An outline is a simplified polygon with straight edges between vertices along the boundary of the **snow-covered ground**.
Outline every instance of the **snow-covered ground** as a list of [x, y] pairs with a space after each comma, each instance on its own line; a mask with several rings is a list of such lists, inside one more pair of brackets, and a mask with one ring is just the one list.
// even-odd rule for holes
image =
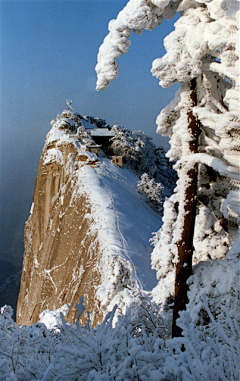
[[[151, 256], [152, 248], [149, 241], [152, 236], [152, 232], [157, 231], [161, 226], [161, 216], [155, 212], [143, 201], [143, 197], [137, 192], [137, 184], [139, 179], [134, 172], [126, 168], [121, 168], [116, 165], [111, 163], [110, 159], [101, 158], [100, 165], [95, 168], [88, 166], [83, 167], [79, 176], [79, 181], [86, 191], [89, 196], [92, 207], [92, 215], [95, 222], [95, 226], [99, 233], [99, 237], [101, 245], [101, 250], [106, 251], [111, 255], [123, 256], [133, 264], [136, 271], [136, 275], [145, 290], [151, 290], [157, 283], [155, 271], [151, 269]], [[108, 267], [108, 263], [103, 263], [103, 271]]]

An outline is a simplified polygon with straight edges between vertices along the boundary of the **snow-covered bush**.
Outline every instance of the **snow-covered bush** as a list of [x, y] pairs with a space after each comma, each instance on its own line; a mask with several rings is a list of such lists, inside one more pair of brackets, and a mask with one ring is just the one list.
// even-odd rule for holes
[[77, 319], [75, 324], [68, 324], [60, 311], [56, 311], [56, 319], [53, 319], [55, 312], [46, 312], [43, 317], [49, 328], [43, 323], [37, 323], [31, 326], [17, 326], [11, 317], [12, 311], [11, 307], [6, 306], [1, 309], [0, 318], [0, 378], [6, 381], [15, 380], [28, 381], [32, 380], [45, 381], [55, 380], [108, 381], [160, 381], [203, 381], [238, 381], [240, 375], [239, 371], [240, 349], [240, 330], [239, 323], [235, 318], [230, 316], [227, 309], [223, 309], [225, 323], [221, 324], [212, 314], [207, 304], [206, 297], [202, 296], [203, 307], [209, 318], [209, 323], [202, 329], [195, 324], [188, 312], [182, 312], [178, 323], [183, 331], [183, 337], [165, 340], [164, 335], [164, 327], [165, 323], [155, 305], [144, 299], [136, 315], [136, 308], [129, 309], [124, 316], [119, 316], [114, 327], [113, 322], [116, 306], [105, 318], [101, 325], [91, 328], [90, 318], [84, 326], [79, 326], [79, 318], [85, 310], [82, 297], [77, 307]]
[[147, 201], [155, 210], [162, 211], [163, 195], [163, 188], [162, 184], [155, 182], [154, 179], [150, 179], [150, 178], [147, 173], [143, 173], [145, 174], [142, 174], [141, 178], [137, 185], [138, 189], [138, 192], [145, 196], [147, 200]]
[[235, 318], [231, 318], [227, 309], [223, 309], [224, 318], [225, 324], [223, 325], [216, 319], [213, 316], [207, 304], [205, 296], [202, 295], [205, 313], [210, 322], [205, 328], [205, 330], [198, 330], [190, 317], [188, 312], [182, 311], [178, 320], [178, 324], [182, 329], [182, 338], [168, 340], [166, 344], [169, 349], [169, 355], [166, 359], [164, 367], [165, 371], [168, 375], [171, 380], [170, 376], [174, 376], [176, 380], [210, 381], [214, 380], [229, 381], [235, 381], [239, 379], [240, 375], [240, 327], [239, 322]]

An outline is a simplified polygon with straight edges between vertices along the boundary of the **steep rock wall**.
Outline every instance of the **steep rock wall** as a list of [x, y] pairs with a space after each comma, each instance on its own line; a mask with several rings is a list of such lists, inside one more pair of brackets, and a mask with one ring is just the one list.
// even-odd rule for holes
[[95, 297], [95, 287], [99, 285], [101, 276], [98, 268], [99, 256], [96, 244], [92, 246], [93, 242], [97, 240], [97, 232], [93, 232], [91, 228], [91, 205], [84, 191], [80, 194], [74, 193], [77, 179], [76, 175], [82, 165], [95, 165], [93, 156], [91, 160], [76, 148], [76, 143], [69, 141], [47, 142], [43, 150], [39, 165], [35, 188], [31, 213], [25, 227], [25, 249], [21, 283], [17, 309], [17, 324], [31, 324], [39, 320], [39, 314], [46, 309], [53, 310], [67, 303], [71, 304], [67, 317], [68, 321], [73, 321], [76, 313], [75, 306], [79, 300], [79, 296], [83, 295], [87, 309], [93, 312], [92, 318], [94, 325], [102, 320], [102, 315]]

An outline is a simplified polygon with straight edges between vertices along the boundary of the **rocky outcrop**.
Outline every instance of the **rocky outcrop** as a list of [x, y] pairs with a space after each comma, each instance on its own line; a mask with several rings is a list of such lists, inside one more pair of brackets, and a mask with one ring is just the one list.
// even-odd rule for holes
[[39, 313], [46, 309], [54, 309], [66, 303], [71, 303], [68, 315], [68, 320], [73, 321], [75, 313], [74, 307], [77, 303], [80, 295], [84, 295], [87, 308], [91, 310], [94, 304], [94, 323], [100, 322], [102, 314], [96, 303], [95, 286], [99, 285], [101, 276], [98, 268], [99, 256], [97, 244], [93, 250], [91, 244], [96, 238], [98, 232], [92, 233], [91, 228], [91, 204], [86, 194], [73, 194], [76, 188], [77, 174], [82, 165], [96, 165], [97, 158], [77, 149], [75, 139], [72, 143], [70, 138], [59, 142], [59, 136], [56, 142], [48, 140], [43, 150], [39, 165], [30, 217], [25, 225], [25, 250], [20, 291], [17, 309], [17, 322], [21, 324], [31, 324], [39, 320]]

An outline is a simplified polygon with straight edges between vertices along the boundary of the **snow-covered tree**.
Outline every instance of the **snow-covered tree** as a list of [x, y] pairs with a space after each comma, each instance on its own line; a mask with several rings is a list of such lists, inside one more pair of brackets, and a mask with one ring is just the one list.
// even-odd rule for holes
[[181, 16], [175, 24], [175, 30], [165, 38], [164, 43], [167, 52], [163, 57], [155, 60], [152, 66], [152, 74], [159, 79], [161, 87], [167, 87], [180, 82], [180, 88], [172, 102], [162, 110], [157, 119], [157, 132], [170, 137], [171, 147], [167, 155], [172, 161], [176, 161], [176, 167], [179, 178], [175, 194], [167, 202], [172, 208], [165, 208], [164, 224], [160, 233], [160, 242], [156, 245], [153, 255], [153, 263], [159, 275], [161, 288], [168, 277], [172, 279], [175, 271], [175, 290], [172, 282], [168, 289], [168, 296], [175, 295], [173, 335], [178, 335], [182, 332], [176, 325], [176, 319], [180, 310], [184, 309], [187, 301], [187, 280], [192, 270], [192, 264], [206, 259], [224, 258], [235, 240], [239, 240], [238, 226], [240, 221], [240, 182], [239, 155], [240, 151], [239, 82], [239, 0], [130, 0], [115, 20], [109, 22], [109, 33], [100, 47], [96, 69], [98, 75], [97, 90], [102, 90], [113, 80], [117, 78], [118, 72], [117, 58], [128, 51], [130, 44], [129, 38], [132, 31], [140, 35], [144, 29], [152, 30], [160, 25], [164, 18], [171, 19], [177, 11]]
[[111, 138], [111, 146], [112, 150], [122, 156], [125, 163], [136, 171], [140, 176], [146, 173], [158, 183], [161, 183], [164, 188], [163, 194], [167, 197], [171, 195], [176, 184], [176, 172], [173, 170], [172, 165], [165, 156], [165, 150], [161, 147], [157, 148], [152, 142], [150, 138], [141, 131], [131, 131], [123, 127], [117, 125], [113, 125], [111, 130], [114, 134], [113, 138]]
[[163, 186], [159, 183], [155, 182], [155, 180], [150, 178], [147, 173], [143, 173], [140, 180], [137, 185], [138, 189], [138, 192], [145, 196], [150, 205], [152, 205], [156, 211], [157, 210], [162, 211], [163, 193]]
[[144, 146], [144, 143], [131, 133], [131, 131], [127, 129], [117, 125], [113, 125], [111, 130], [114, 134], [114, 135], [111, 139], [111, 148], [112, 148], [114, 152], [116, 152], [123, 157], [124, 161], [127, 162], [132, 163], [136, 169], [139, 162], [142, 147]]

